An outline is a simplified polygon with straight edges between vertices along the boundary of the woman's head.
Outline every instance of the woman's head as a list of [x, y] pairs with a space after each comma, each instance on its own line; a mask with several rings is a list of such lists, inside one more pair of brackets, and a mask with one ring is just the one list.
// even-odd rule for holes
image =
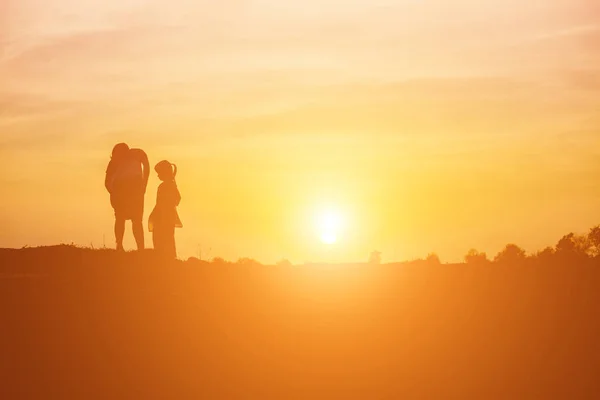
[[113, 147], [112, 154], [112, 158], [116, 160], [123, 159], [127, 154], [129, 150], [129, 146], [125, 143], [118, 143]]
[[173, 180], [177, 173], [177, 169], [176, 165], [171, 163], [166, 160], [164, 160], [155, 165], [155, 171], [157, 172], [158, 176], [162, 181]]

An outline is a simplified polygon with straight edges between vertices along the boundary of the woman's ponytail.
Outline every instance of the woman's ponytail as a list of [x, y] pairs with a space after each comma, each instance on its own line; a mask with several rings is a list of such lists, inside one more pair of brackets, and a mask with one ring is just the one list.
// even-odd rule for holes
[[173, 171], [173, 177], [174, 179], [177, 173], [177, 166], [175, 164], [171, 163], [171, 164]]

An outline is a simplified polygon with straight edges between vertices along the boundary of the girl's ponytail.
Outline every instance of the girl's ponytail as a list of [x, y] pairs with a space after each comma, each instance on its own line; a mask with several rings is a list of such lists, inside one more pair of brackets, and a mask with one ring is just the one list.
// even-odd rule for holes
[[175, 164], [171, 163], [171, 164], [173, 171], [173, 177], [174, 179], [177, 173], [177, 166]]

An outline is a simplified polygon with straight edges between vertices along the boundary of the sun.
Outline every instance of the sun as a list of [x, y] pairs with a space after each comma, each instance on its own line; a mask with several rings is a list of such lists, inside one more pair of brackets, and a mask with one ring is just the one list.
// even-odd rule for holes
[[343, 221], [342, 214], [338, 211], [334, 209], [328, 209], [317, 214], [316, 225], [317, 232], [320, 239], [324, 244], [331, 245], [337, 243], [343, 227]]
[[331, 232], [323, 232], [320, 237], [321, 241], [324, 243], [329, 245], [334, 244], [337, 242], [337, 236], [335, 233]]

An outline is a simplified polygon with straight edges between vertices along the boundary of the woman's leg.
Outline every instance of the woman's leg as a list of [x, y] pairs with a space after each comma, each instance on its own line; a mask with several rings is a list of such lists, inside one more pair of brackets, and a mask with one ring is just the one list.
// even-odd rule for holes
[[144, 250], [145, 246], [143, 224], [141, 220], [132, 220], [132, 228], [138, 251], [139, 250]]
[[116, 243], [116, 249], [120, 251], [124, 250], [123, 249], [123, 243], [125, 228], [125, 220], [119, 216], [115, 217], [114, 231]]
[[132, 228], [134, 236], [137, 246], [138, 250], [143, 250], [145, 247], [145, 242], [143, 225], [144, 195], [143, 191], [140, 189], [131, 194], [131, 212]]

